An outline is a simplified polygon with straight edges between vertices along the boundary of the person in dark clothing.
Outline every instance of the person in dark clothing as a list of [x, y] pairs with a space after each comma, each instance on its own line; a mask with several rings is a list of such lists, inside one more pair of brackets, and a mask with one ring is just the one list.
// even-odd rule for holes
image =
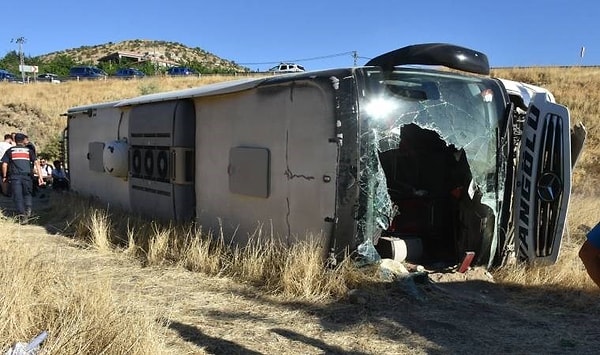
[[16, 133], [15, 138], [16, 146], [9, 148], [0, 160], [2, 163], [2, 182], [9, 181], [11, 186], [11, 190], [17, 213], [22, 216], [27, 217], [31, 216], [33, 183], [31, 171], [33, 163], [34, 171], [37, 173], [38, 181], [34, 182], [39, 185], [44, 183], [40, 173], [40, 167], [35, 155], [35, 151], [25, 146], [25, 135], [21, 133]]
[[[31, 173], [32, 177], [32, 197], [36, 197], [39, 191], [39, 184], [35, 182], [38, 180], [39, 175], [37, 175], [40, 170], [41, 172], [41, 169], [37, 170], [32, 169]], [[24, 134], [24, 146], [28, 148], [33, 151], [33, 152], [37, 157], [35, 145], [30, 141], [28, 136]], [[33, 164], [32, 163], [32, 167], [33, 169]]]
[[52, 171], [52, 186], [54, 190], [59, 191], [65, 191], [69, 189], [69, 179], [66, 173], [60, 160], [54, 160], [54, 168]]

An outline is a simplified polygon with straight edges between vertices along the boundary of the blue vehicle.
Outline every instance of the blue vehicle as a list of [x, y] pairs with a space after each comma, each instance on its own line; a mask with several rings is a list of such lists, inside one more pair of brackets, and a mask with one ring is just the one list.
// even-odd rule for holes
[[18, 80], [16, 76], [8, 71], [3, 69], [0, 69], [0, 81], [6, 81], [13, 82]]
[[116, 71], [115, 76], [118, 77], [126, 79], [137, 78], [144, 77], [145, 73], [135, 68], [121, 68]]
[[75, 66], [70, 69], [69, 76], [73, 78], [97, 79], [107, 78], [107, 73], [101, 69], [97, 67], [93, 66]]
[[182, 76], [193, 75], [198, 74], [194, 70], [188, 67], [183, 67], [179, 66], [181, 67], [172, 67], [167, 70], [167, 74], [169, 75], [176, 76]]

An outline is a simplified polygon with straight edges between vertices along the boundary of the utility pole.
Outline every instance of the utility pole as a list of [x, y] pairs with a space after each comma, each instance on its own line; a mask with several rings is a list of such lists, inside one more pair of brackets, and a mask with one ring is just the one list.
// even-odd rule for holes
[[15, 39], [11, 39], [11, 43], [17, 43], [19, 46], [19, 51], [20, 65], [19, 70], [20, 68], [22, 78], [22, 82], [25, 83], [24, 61], [23, 44], [26, 43], [26, 38], [22, 36]]
[[357, 62], [358, 56], [357, 51], [353, 51], [352, 53], [353, 61], [353, 66], [355, 67], [357, 66]]

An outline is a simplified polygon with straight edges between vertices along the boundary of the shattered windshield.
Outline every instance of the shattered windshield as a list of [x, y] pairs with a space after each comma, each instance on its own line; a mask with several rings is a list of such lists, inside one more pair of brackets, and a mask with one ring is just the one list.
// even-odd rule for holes
[[[363, 201], [368, 207], [359, 223], [363, 241], [361, 247], [368, 250], [373, 241], [381, 232], [389, 229], [398, 208], [390, 196], [390, 176], [381, 164], [382, 154], [399, 149], [403, 143], [404, 132], [412, 127], [434, 133], [446, 146], [452, 148], [457, 162], [463, 155], [470, 172], [464, 187], [471, 199], [476, 197], [495, 212], [497, 208], [498, 185], [497, 180], [497, 129], [504, 113], [504, 106], [500, 89], [494, 81], [487, 78], [467, 76], [449, 72], [405, 68], [387, 74], [377, 71], [365, 71], [364, 89], [359, 94], [360, 116], [360, 184]], [[394, 167], [394, 174], [408, 175], [413, 165]], [[430, 164], [437, 164], [434, 156]], [[420, 175], [420, 180], [427, 179], [427, 176]], [[418, 189], [412, 188], [413, 193], [418, 193]], [[431, 175], [440, 174], [432, 170]]]

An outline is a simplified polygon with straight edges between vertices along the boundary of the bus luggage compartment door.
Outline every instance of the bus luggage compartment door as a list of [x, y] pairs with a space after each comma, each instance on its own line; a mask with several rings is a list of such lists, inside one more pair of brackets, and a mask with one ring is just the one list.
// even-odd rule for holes
[[192, 155], [195, 143], [195, 111], [193, 102], [188, 100], [171, 101], [147, 104], [136, 106], [131, 109], [129, 134], [130, 196], [132, 211], [147, 216], [161, 219], [186, 220], [193, 218], [195, 209], [193, 166], [184, 166], [184, 164], [193, 164], [193, 159], [186, 159], [185, 156]]

